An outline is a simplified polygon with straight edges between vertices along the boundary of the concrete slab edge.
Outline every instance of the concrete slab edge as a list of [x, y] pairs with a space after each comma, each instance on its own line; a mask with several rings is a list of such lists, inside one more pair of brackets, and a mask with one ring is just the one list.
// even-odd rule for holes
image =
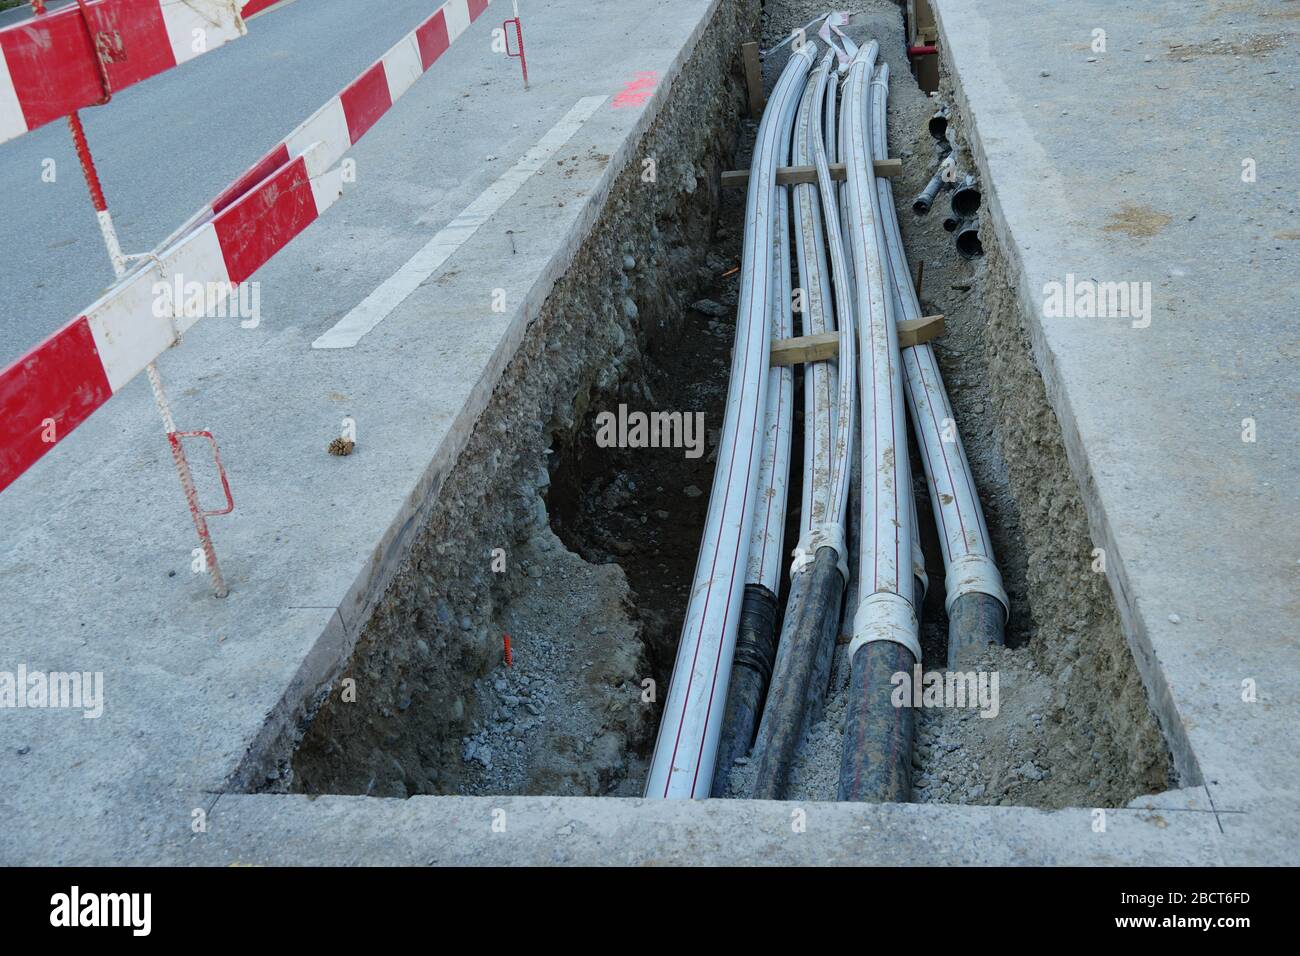
[[[1007, 220], [999, 194], [1000, 173], [990, 163], [980, 136], [981, 107], [963, 84], [963, 71], [982, 59], [982, 51], [973, 49], [968, 35], [950, 28], [956, 17], [939, 2], [934, 7], [940, 38], [939, 48], [952, 82], [953, 96], [962, 114], [967, 117], [966, 131], [983, 186], [983, 199], [988, 211], [986, 218], [1016, 280], [1016, 291], [1024, 325], [1029, 335], [1034, 359], [1044, 381], [1047, 397], [1060, 425], [1071, 472], [1080, 490], [1094, 542], [1106, 551], [1106, 575], [1116, 603], [1125, 636], [1148, 693], [1149, 702], [1168, 743], [1179, 783], [1186, 788], [1203, 784], [1203, 774], [1157, 656], [1124, 563], [1123, 555], [1112, 530], [1104, 503], [1098, 495], [1089, 458], [1055, 355], [1045, 336], [1041, 320], [1040, 296], [1031, 285], [1018, 239]], [[988, 71], [994, 71], [996, 65], [984, 58]], [[953, 53], [960, 46], [961, 60]]]

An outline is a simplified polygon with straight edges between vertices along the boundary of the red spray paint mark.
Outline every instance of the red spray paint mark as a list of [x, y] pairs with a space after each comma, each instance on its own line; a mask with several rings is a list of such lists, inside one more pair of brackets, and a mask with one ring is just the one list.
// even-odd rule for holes
[[507, 667], [512, 667], [512, 659], [511, 640], [509, 634], [503, 634], [504, 653], [504, 657]]
[[627, 82], [622, 90], [613, 99], [612, 104], [613, 108], [621, 108], [642, 105], [652, 94], [657, 84], [658, 76], [657, 71], [644, 71], [637, 73], [635, 78]]

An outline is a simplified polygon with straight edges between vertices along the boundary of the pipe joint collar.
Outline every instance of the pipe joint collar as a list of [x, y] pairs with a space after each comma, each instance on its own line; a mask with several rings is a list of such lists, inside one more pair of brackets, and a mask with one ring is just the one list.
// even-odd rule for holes
[[846, 584], [849, 580], [848, 553], [843, 527], [837, 522], [823, 522], [805, 530], [792, 553], [793, 558], [790, 574], [792, 580], [796, 575], [810, 568], [814, 562], [817, 551], [823, 547], [830, 547], [836, 551], [838, 568]]
[[946, 585], [945, 608], [950, 615], [954, 604], [961, 595], [976, 592], [995, 598], [1002, 606], [1005, 616], [1004, 621], [1009, 618], [1009, 600], [1003, 588], [999, 571], [995, 563], [987, 556], [972, 554], [956, 555], [945, 569], [945, 581]]
[[895, 593], [882, 591], [873, 593], [862, 600], [855, 615], [853, 637], [848, 648], [850, 662], [859, 648], [865, 644], [883, 641], [897, 643], [908, 649], [918, 664], [923, 660], [918, 635], [919, 625], [912, 602]]

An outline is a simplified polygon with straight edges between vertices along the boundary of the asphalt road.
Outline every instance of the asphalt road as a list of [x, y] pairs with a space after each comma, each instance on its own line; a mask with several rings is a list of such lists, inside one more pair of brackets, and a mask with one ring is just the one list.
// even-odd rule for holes
[[[83, 110], [82, 119], [124, 250], [132, 254], [149, 250], [439, 6], [439, 0], [296, 0], [254, 17], [247, 36], [177, 68], [121, 92], [106, 106]], [[87, 306], [113, 278], [66, 124], [56, 122], [0, 146], [0, 285], [0, 366], [13, 360]], [[0, 13], [0, 26], [24, 18], [23, 10]], [[42, 181], [47, 158], [54, 161], [55, 182]]]

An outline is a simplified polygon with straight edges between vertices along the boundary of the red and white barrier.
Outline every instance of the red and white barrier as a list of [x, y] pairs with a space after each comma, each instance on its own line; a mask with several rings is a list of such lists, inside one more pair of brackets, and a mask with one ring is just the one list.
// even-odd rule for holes
[[194, 215], [162, 244], [168, 245], [236, 200], [272, 172], [299, 155], [307, 144], [321, 144], [330, 164], [342, 157], [488, 7], [490, 0], [450, 0], [403, 38], [336, 96], [324, 105], [253, 165], [230, 186]]
[[0, 492], [181, 337], [197, 320], [194, 310], [172, 301], [169, 315], [157, 317], [155, 285], [172, 276], [183, 275], [187, 284], [201, 283], [207, 299], [200, 315], [213, 314], [237, 284], [241, 284], [341, 195], [341, 170], [330, 168], [488, 7], [490, 0], [449, 0], [265, 156], [88, 309], [0, 373]]
[[[0, 491], [6, 487], [170, 346], [198, 319], [177, 300], [166, 277], [180, 275], [206, 283], [203, 314], [211, 314], [229, 295], [234, 285], [244, 281], [341, 196], [341, 171], [326, 171], [323, 149], [310, 148], [163, 254], [149, 257], [145, 265], [128, 275], [80, 315], [0, 373]], [[157, 284], [167, 286], [168, 309], [157, 309]]]
[[111, 94], [217, 48], [247, 33], [240, 11], [246, 0], [86, 0], [0, 29], [0, 144], [87, 106], [105, 102]]

